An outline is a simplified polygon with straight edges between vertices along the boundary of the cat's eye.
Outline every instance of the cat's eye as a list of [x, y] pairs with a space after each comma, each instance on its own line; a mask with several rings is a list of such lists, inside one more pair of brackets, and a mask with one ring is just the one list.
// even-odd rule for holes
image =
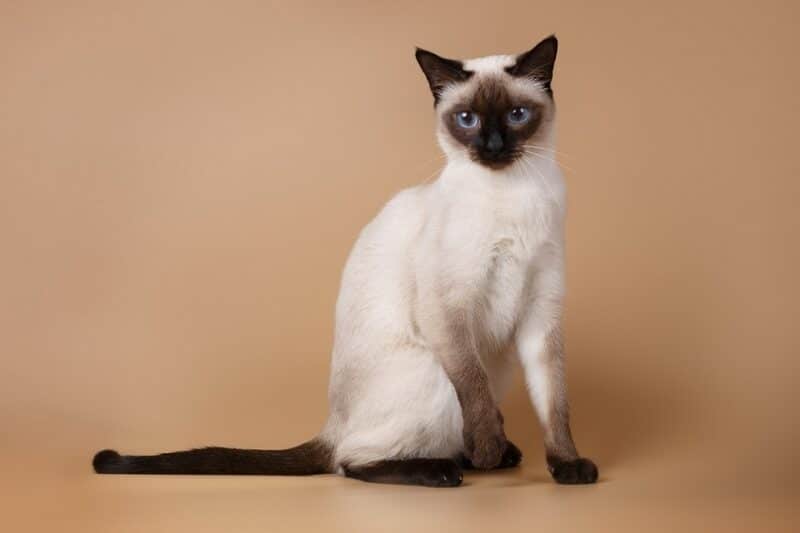
[[456, 113], [455, 119], [457, 123], [461, 128], [470, 129], [477, 127], [479, 123], [479, 118], [477, 114], [471, 111], [463, 111]]
[[530, 119], [532, 114], [530, 109], [525, 107], [513, 107], [509, 112], [507, 116], [508, 122], [513, 125], [521, 125], [527, 123]]

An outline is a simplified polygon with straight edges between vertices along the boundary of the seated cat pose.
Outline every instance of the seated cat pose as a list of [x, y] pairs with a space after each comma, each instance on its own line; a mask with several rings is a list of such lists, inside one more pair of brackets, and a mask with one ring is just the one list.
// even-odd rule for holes
[[418, 48], [416, 56], [434, 96], [438, 140], [448, 160], [437, 180], [399, 192], [361, 232], [344, 269], [337, 303], [329, 394], [330, 414], [322, 433], [308, 442], [287, 450], [249, 450], [213, 447], [146, 456], [121, 455], [109, 449], [98, 453], [93, 460], [96, 472], [111, 474], [213, 474], [302, 475], [336, 473], [365, 481], [447, 487], [462, 484], [462, 470], [514, 467], [522, 460], [520, 450], [506, 438], [498, 402], [504, 392], [515, 358], [522, 364], [533, 404], [543, 428], [547, 465], [557, 483], [594, 483], [599, 475], [594, 463], [578, 455], [569, 427], [560, 323], [563, 285], [565, 187], [554, 157], [555, 111], [551, 83], [557, 48], [556, 38], [551, 36], [520, 56], [499, 55], [463, 61], [450, 60]]

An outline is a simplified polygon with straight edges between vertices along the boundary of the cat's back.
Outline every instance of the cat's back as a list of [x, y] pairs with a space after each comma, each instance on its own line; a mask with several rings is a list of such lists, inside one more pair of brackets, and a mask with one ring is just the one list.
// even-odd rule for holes
[[408, 247], [424, 225], [425, 207], [429, 193], [429, 185], [421, 185], [402, 190], [395, 194], [383, 207], [378, 213], [362, 230], [354, 246], [351, 259], [355, 256], [380, 260], [386, 255], [391, 255], [406, 252]]
[[345, 265], [336, 311], [337, 319], [337, 330], [348, 331], [351, 324], [368, 322], [377, 328], [383, 329], [403, 322], [403, 317], [408, 317], [408, 307], [413, 296], [414, 282], [410, 259], [412, 245], [424, 226], [426, 205], [429, 189], [427, 184], [402, 190], [389, 200], [375, 217], [362, 229]]

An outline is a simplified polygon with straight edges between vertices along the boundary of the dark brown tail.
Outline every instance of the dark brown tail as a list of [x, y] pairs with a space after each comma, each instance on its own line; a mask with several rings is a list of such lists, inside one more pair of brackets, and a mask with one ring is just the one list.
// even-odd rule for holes
[[104, 474], [242, 475], [311, 475], [331, 472], [332, 449], [329, 445], [316, 439], [285, 450], [259, 450], [213, 447], [143, 456], [121, 455], [113, 450], [104, 450], [94, 455], [93, 464], [95, 472]]

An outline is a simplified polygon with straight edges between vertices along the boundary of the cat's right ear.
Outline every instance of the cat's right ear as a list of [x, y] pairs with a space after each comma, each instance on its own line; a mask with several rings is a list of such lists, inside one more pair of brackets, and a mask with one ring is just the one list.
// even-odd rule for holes
[[470, 78], [472, 73], [464, 70], [463, 65], [460, 61], [444, 58], [421, 48], [417, 48], [415, 56], [427, 80], [434, 98], [434, 105], [437, 104], [442, 93], [448, 85], [465, 81]]
[[506, 68], [506, 71], [513, 76], [534, 78], [539, 81], [548, 93], [552, 95], [551, 84], [556, 56], [558, 48], [558, 42], [554, 34], [543, 40], [530, 50], [518, 56], [514, 65]]

